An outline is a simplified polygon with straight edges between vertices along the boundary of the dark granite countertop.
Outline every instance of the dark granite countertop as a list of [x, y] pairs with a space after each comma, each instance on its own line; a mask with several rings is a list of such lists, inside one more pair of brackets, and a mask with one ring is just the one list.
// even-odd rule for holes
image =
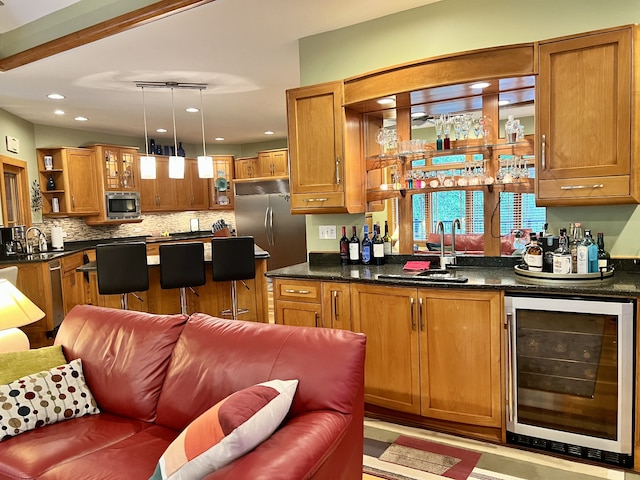
[[[471, 257], [459, 256], [457, 265], [449, 269], [452, 275], [469, 279], [463, 283], [432, 281], [411, 276], [411, 272], [403, 272], [403, 266], [407, 260], [433, 260], [432, 265], [438, 266], [438, 257], [406, 256], [398, 256], [383, 266], [367, 265], [353, 265], [341, 266], [337, 255], [311, 253], [308, 262], [266, 272], [267, 277], [280, 277], [329, 281], [345, 281], [370, 283], [393, 286], [408, 286], [426, 288], [480, 289], [503, 290], [507, 292], [589, 295], [600, 295], [622, 297], [640, 297], [640, 265], [636, 265], [634, 258], [614, 262], [614, 274], [606, 279], [572, 280], [540, 279], [527, 277], [516, 273], [514, 267], [521, 262], [518, 257]], [[398, 278], [384, 278], [388, 275], [398, 275]]]

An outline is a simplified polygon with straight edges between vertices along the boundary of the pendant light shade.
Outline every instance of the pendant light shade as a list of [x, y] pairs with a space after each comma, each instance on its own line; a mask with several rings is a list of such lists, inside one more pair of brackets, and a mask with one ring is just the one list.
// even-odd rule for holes
[[[181, 156], [174, 155], [169, 157], [169, 178], [176, 179], [184, 179], [184, 173], [185, 167], [184, 163], [185, 159]], [[174, 131], [174, 147], [176, 154], [178, 150], [177, 143], [176, 127], [175, 118], [174, 94], [174, 89], [171, 87], [172, 105], [173, 131]]]
[[202, 130], [203, 150], [203, 155], [197, 157], [198, 163], [198, 172], [199, 178], [214, 178], [213, 158], [206, 155], [206, 147], [205, 136], [204, 119], [203, 108], [202, 93], [202, 89], [200, 89], [200, 101], [201, 123]]
[[156, 160], [155, 156], [149, 156], [149, 146], [147, 125], [146, 108], [144, 90], [144, 86], [142, 86], [143, 108], [144, 127], [145, 137], [145, 148], [146, 156], [140, 157], [140, 179], [156, 179]]

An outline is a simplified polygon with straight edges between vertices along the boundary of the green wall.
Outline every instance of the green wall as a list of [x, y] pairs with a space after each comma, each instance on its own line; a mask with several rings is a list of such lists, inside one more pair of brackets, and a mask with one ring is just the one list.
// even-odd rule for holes
[[[640, 3], [636, 0], [538, 0], [534, 2], [509, 2], [502, 0], [486, 0], [478, 3], [465, 0], [442, 0], [435, 3], [353, 26], [301, 39], [299, 43], [301, 85], [307, 85], [346, 78], [381, 68], [425, 58], [493, 46], [535, 41], [576, 33], [639, 22], [640, 18]], [[600, 207], [584, 207], [548, 208], [548, 221], [553, 232], [573, 221], [581, 221], [586, 228], [604, 232], [607, 246], [613, 256], [624, 257], [640, 257], [640, 245], [636, 239], [640, 229], [640, 209], [634, 206], [604, 206]], [[307, 251], [338, 251], [337, 240], [319, 240], [317, 225], [331, 225], [317, 216], [307, 216]], [[364, 215], [356, 222], [352, 215], [330, 216], [335, 225], [363, 225]]]

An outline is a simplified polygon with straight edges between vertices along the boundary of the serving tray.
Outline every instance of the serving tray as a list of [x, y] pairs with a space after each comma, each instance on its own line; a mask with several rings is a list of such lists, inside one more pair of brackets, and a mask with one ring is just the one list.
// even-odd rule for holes
[[554, 280], [573, 281], [578, 280], [582, 281], [589, 280], [599, 281], [613, 276], [614, 272], [614, 268], [610, 267], [606, 270], [599, 272], [580, 274], [575, 273], [567, 274], [556, 274], [548, 272], [541, 272], [531, 271], [526, 268], [526, 266], [521, 265], [517, 265], [513, 268], [516, 274], [531, 278], [549, 280], [556, 281]]

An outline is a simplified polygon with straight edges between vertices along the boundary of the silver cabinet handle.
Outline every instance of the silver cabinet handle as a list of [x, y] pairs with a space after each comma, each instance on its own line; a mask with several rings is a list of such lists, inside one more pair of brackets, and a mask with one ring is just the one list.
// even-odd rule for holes
[[340, 185], [341, 181], [340, 174], [340, 157], [338, 156], [336, 156], [336, 184], [339, 185]]
[[419, 317], [419, 322], [420, 330], [424, 332], [425, 328], [423, 316], [423, 299], [421, 296], [419, 299], [419, 307], [418, 305], [419, 310], [419, 314], [418, 319]]
[[75, 209], [75, 196], [73, 195], [71, 196], [72, 204], [72, 208]]
[[587, 189], [591, 189], [604, 188], [604, 184], [594, 184], [592, 185], [583, 185], [567, 186], [563, 186], [562, 185], [561, 190], [568, 190]]
[[546, 135], [542, 133], [541, 139], [542, 137], [541, 154], [541, 165], [543, 171], [546, 167]]
[[285, 289], [284, 292], [287, 293], [307, 294], [312, 293], [308, 290], [303, 290], [289, 289]]
[[415, 301], [413, 297], [410, 298], [411, 309], [411, 313], [410, 317], [411, 323], [411, 330], [415, 330], [416, 328], [414, 313], [415, 308]]
[[337, 291], [333, 291], [333, 318], [336, 320], [338, 320], [338, 312], [337, 303], [338, 293]]
[[317, 329], [318, 325], [318, 322], [319, 316], [318, 312], [314, 312], [315, 316], [315, 326]]
[[324, 198], [320, 197], [322, 198], [309, 198], [303, 200], [306, 202], [324, 202], [328, 200], [328, 198]]

